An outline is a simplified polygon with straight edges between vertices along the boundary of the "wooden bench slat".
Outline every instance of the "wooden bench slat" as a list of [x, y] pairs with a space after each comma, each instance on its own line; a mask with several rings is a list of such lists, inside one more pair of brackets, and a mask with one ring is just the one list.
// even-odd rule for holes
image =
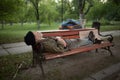
[[80, 31], [95, 30], [94, 28], [89, 28], [91, 29], [82, 29], [70, 30], [66, 30], [60, 31], [62, 30], [58, 31], [48, 32], [42, 32], [42, 33], [44, 37], [51, 36], [63, 36], [74, 35], [78, 35]]
[[114, 44], [107, 42], [106, 42], [99, 44], [95, 44], [86, 46], [82, 46], [79, 48], [73, 49], [70, 51], [69, 51], [62, 53], [55, 53], [57, 54], [49, 53], [45, 53], [46, 60], [49, 60], [53, 59], [67, 56], [80, 53], [83, 52], [84, 52], [97, 49], [99, 48], [103, 48], [107, 46], [112, 46]]
[[80, 38], [79, 35], [79, 31], [75, 32], [71, 31], [73, 32], [68, 32], [60, 33], [62, 32], [50, 33], [43, 33], [43, 37], [48, 37], [53, 36], [51, 37], [55, 36], [53, 37], [57, 36], [60, 36], [65, 39], [73, 39]]
[[78, 30], [77, 32], [66, 32], [60, 33], [62, 32], [50, 33], [43, 33], [44, 38], [45, 37], [50, 36], [65, 36], [74, 35], [78, 35], [79, 34]]
[[73, 36], [69, 36], [61, 37], [64, 39], [76, 39], [81, 38], [77, 35], [71, 35]]
[[80, 31], [84, 31], [91, 30], [95, 30], [95, 28], [87, 28], [83, 29], [79, 29], [67, 30], [69, 29], [63, 30], [55, 30], [43, 31], [38, 31], [36, 32], [48, 33], [53, 33], [62, 32], [60, 33], [65, 32], [69, 32]]

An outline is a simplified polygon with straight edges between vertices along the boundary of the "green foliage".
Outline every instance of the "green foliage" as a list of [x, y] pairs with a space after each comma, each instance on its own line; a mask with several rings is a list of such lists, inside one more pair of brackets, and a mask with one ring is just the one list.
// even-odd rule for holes
[[89, 13], [88, 12], [87, 18], [93, 20], [105, 20], [105, 18], [107, 22], [107, 20], [112, 21], [116, 20], [119, 21], [120, 19], [120, 13], [119, 15], [120, 11], [120, 4], [116, 4], [114, 1], [110, 0], [110, 1], [105, 2], [107, 3], [103, 3], [99, 1], [95, 1], [94, 0], [95, 4]]
[[16, 17], [18, 13], [16, 13], [20, 10], [20, 6], [21, 7], [23, 3], [22, 4], [22, 0], [0, 0], [0, 21], [8, 21], [16, 19], [15, 15]]
[[[30, 4], [27, 4], [28, 6], [27, 6], [27, 11], [25, 15], [26, 22], [32, 22], [36, 20], [35, 15], [34, 15], [34, 8]], [[30, 5], [30, 6], [29, 5]]]
[[30, 67], [30, 66], [32, 62], [32, 57], [31, 53], [25, 53], [27, 54], [23, 53], [25, 54], [15, 55], [1, 56], [0, 57], [0, 70], [1, 68], [0, 73], [0, 79], [3, 80], [12, 80], [13, 76], [15, 73], [18, 67], [22, 62], [23, 60], [25, 62], [22, 67], [22, 69], [24, 69]]
[[106, 14], [105, 11], [106, 13], [105, 9], [103, 12], [104, 4], [102, 2], [96, 1], [95, 0], [94, 4], [97, 4], [93, 6], [91, 10], [86, 17], [89, 19], [96, 20], [98, 19], [99, 20]]
[[111, 22], [106, 19], [102, 18], [100, 21], [102, 25], [109, 25], [110, 23]]
[[55, 8], [56, 3], [55, 2], [50, 0], [48, 1], [49, 0], [44, 0], [43, 2], [42, 0], [39, 8], [42, 10], [40, 10], [40, 14], [44, 14], [41, 16], [40, 17], [40, 21], [46, 23], [50, 24], [49, 25], [56, 20], [58, 20], [57, 16], [58, 18], [58, 12], [56, 10], [56, 6]]
[[[34, 23], [25, 23], [22, 27], [21, 24], [16, 23], [18, 24], [13, 24], [13, 26], [8, 25], [10, 24], [5, 24], [7, 25], [3, 28], [5, 29], [0, 29], [0, 44], [7, 43], [19, 42], [24, 41], [24, 37], [27, 32], [30, 31], [37, 31], [36, 24]], [[58, 29], [59, 23], [51, 23], [51, 26], [48, 25], [43, 23], [42, 25], [41, 23], [41, 30], [51, 30]]]
[[[79, 17], [80, 9], [83, 7], [81, 6], [80, 8], [79, 2], [85, 1], [85, 3], [83, 9], [84, 9], [83, 12], [87, 11], [87, 10], [89, 6], [93, 6], [90, 11], [85, 18], [93, 20], [100, 19], [98, 20], [103, 19], [103, 18], [111, 21], [111, 20], [115, 20], [119, 21], [120, 17], [120, 7], [119, 0], [109, 0], [105, 3], [104, 4], [98, 0], [71, 0], [73, 1], [68, 0], [58, 0], [58, 2], [55, 2], [55, 0], [0, 0], [0, 20], [2, 24], [4, 24], [10, 22], [12, 24], [14, 22], [22, 22], [20, 23], [27, 22], [31, 22], [36, 21], [36, 11], [35, 9], [37, 6], [33, 6], [37, 4], [38, 5], [38, 10], [40, 19], [40, 23], [44, 22], [50, 25], [52, 22], [56, 22], [61, 21], [62, 15], [63, 13], [63, 19], [65, 20], [70, 18], [75, 19], [79, 19]], [[37, 1], [39, 2], [34, 2]], [[30, 4], [33, 3], [35, 4]], [[63, 3], [61, 2], [63, 1]]]
[[120, 4], [117, 4], [113, 2], [107, 2], [105, 5], [107, 9], [107, 11], [106, 9], [107, 15], [105, 15], [105, 19], [107, 19], [111, 21], [111, 20], [115, 20], [119, 21], [120, 19]]

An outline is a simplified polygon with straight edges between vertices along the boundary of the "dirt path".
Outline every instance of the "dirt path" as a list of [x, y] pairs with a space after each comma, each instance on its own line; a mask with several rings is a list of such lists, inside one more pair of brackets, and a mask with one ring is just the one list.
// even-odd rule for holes
[[[95, 53], [95, 51], [92, 51], [79, 54], [70, 56], [68, 57], [57, 59], [45, 62], [47, 63], [43, 65], [45, 66], [44, 67], [46, 76], [46, 80], [81, 80], [86, 77], [87, 77], [92, 74], [97, 72], [107, 67], [116, 63], [120, 62], [120, 37], [115, 37], [114, 41], [115, 45], [115, 46], [111, 48], [112, 51], [114, 55], [114, 57], [111, 57], [109, 53], [107, 51], [103, 50], [99, 50], [99, 53]], [[41, 71], [39, 67], [35, 67], [37, 68], [31, 68], [27, 70], [25, 70], [21, 72], [20, 73], [17, 77], [16, 80], [43, 80], [42, 76], [41, 75]]]

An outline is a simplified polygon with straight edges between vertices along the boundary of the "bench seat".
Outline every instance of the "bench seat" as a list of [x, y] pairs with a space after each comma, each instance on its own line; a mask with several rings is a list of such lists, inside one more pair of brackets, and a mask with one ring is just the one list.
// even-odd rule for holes
[[[104, 41], [100, 44], [90, 44], [83, 46], [80, 47], [75, 49], [72, 49], [68, 51], [61, 53], [47, 53], [41, 52], [42, 56], [41, 54], [41, 58], [39, 58], [39, 53], [36, 53], [35, 50], [36, 46], [33, 45], [32, 47], [33, 51], [33, 65], [36, 65], [36, 63], [40, 65], [39, 66], [41, 67], [41, 70], [44, 77], [44, 70], [42, 64], [43, 61], [46, 60], [50, 60], [54, 59], [68, 56], [80, 53], [89, 51], [93, 50], [97, 50], [96, 51], [100, 48], [108, 50], [110, 53], [110, 55], [113, 55], [111, 50], [110, 47], [113, 46], [113, 43], [109, 41]], [[44, 39], [46, 37], [54, 37], [59, 36], [63, 38], [64, 39], [78, 39], [76, 38], [85, 39], [87, 37], [88, 37], [89, 32], [92, 31], [94, 32], [95, 36], [95, 37], [99, 39], [100, 37], [98, 33], [98, 30], [94, 28], [89, 28], [91, 29], [85, 29], [69, 30], [64, 30], [48, 31], [40, 31], [43, 35]]]
[[80, 53], [89, 51], [94, 50], [99, 48], [103, 48], [109, 46], [113, 46], [113, 43], [106, 42], [99, 44], [95, 44], [91, 45], [93, 44], [85, 46], [81, 46], [80, 48], [73, 49], [69, 51], [62, 53], [55, 53], [57, 54], [53, 53], [55, 54], [51, 53], [45, 53], [45, 58], [46, 60], [50, 60], [53, 59], [67, 56]]

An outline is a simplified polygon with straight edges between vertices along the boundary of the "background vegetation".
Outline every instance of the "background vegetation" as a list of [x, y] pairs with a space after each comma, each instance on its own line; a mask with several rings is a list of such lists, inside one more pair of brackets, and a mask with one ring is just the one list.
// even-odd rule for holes
[[[79, 20], [80, 14], [81, 13], [86, 13], [85, 15], [83, 14], [85, 19], [86, 19], [86, 25], [87, 27], [91, 27], [93, 21], [94, 21], [98, 20], [102, 25], [102, 31], [109, 30], [120, 30], [120, 25], [119, 27], [120, 21], [120, 0], [79, 0], [0, 0], [0, 44], [5, 43], [16, 42], [23, 41], [23, 38], [26, 32], [30, 30], [34, 31], [39, 30], [43, 30], [58, 29], [58, 26], [59, 28], [61, 22], [67, 19], [74, 19]], [[88, 10], [89, 8], [89, 12]]]

